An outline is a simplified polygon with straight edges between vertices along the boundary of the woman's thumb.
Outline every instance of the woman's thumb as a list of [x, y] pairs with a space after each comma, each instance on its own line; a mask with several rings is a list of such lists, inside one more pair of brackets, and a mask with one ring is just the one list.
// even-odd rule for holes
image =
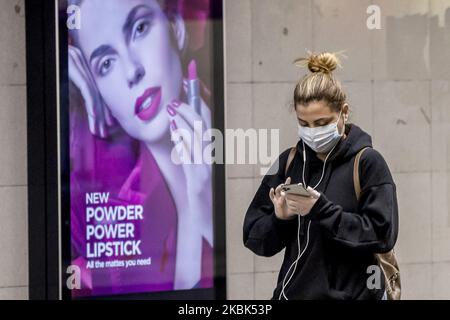
[[316, 199], [318, 199], [321, 195], [321, 194], [312, 188], [310, 187], [308, 187], [307, 190], [312, 197]]

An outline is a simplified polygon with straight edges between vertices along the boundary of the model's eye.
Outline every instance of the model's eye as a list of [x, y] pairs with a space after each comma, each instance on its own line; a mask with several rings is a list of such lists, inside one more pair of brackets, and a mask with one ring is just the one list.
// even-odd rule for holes
[[109, 58], [104, 60], [103, 60], [100, 65], [99, 72], [100, 76], [105, 76], [111, 69], [113, 64], [113, 60]]
[[140, 24], [139, 24], [137, 28], [137, 32], [138, 34], [143, 33], [146, 29], [146, 24], [142, 23]]
[[150, 27], [150, 23], [147, 21], [141, 21], [136, 24], [136, 25], [134, 33], [133, 32], [133, 37], [134, 39], [139, 38], [146, 35]]

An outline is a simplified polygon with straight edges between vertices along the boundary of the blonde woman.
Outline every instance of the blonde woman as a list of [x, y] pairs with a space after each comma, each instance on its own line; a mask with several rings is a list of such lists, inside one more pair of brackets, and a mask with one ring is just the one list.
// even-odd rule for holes
[[[284, 151], [279, 157], [279, 171], [275, 174], [264, 177], [247, 211], [244, 223], [244, 245], [258, 255], [270, 257], [285, 249], [284, 258], [272, 299], [386, 299], [383, 272], [374, 273], [370, 271], [378, 264], [374, 254], [388, 252], [393, 248], [398, 236], [398, 211], [395, 185], [388, 167], [382, 155], [372, 147], [372, 138], [357, 125], [348, 123], [349, 107], [345, 93], [333, 73], [339, 64], [337, 56], [328, 52], [319, 54], [309, 53], [308, 57], [298, 59], [295, 63], [306, 65], [311, 73], [302, 78], [295, 87], [294, 103], [299, 139], [293, 159], [285, 169], [291, 149]], [[354, 191], [353, 173], [355, 157], [362, 149], [366, 149], [360, 158], [359, 167], [361, 192], [359, 202]], [[283, 185], [303, 183], [310, 196], [288, 194], [282, 190]], [[379, 282], [368, 279], [375, 274], [379, 276]]]

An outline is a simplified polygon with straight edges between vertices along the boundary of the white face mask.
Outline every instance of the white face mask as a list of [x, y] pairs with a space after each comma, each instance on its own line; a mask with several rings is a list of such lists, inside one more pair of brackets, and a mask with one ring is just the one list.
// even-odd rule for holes
[[[298, 135], [309, 147], [317, 153], [326, 153], [330, 151], [339, 141], [345, 132], [339, 133], [337, 126], [339, 122], [342, 113], [342, 109], [339, 115], [339, 117], [337, 121], [324, 126], [313, 128], [306, 127], [299, 125]], [[345, 120], [344, 122], [344, 131], [345, 131]]]

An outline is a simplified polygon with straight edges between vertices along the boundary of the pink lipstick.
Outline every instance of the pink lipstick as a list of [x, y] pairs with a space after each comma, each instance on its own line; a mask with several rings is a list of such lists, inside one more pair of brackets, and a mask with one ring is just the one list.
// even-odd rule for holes
[[197, 65], [195, 60], [192, 60], [189, 65], [188, 68], [188, 81], [187, 79], [188, 87], [188, 101], [189, 105], [193, 107], [197, 114], [201, 115], [201, 111], [200, 88], [200, 82], [198, 78], [197, 71]]
[[135, 113], [140, 120], [144, 121], [148, 121], [152, 119], [157, 113], [160, 105], [162, 96], [162, 92], [161, 87], [153, 87], [148, 89], [136, 100], [135, 107]]

